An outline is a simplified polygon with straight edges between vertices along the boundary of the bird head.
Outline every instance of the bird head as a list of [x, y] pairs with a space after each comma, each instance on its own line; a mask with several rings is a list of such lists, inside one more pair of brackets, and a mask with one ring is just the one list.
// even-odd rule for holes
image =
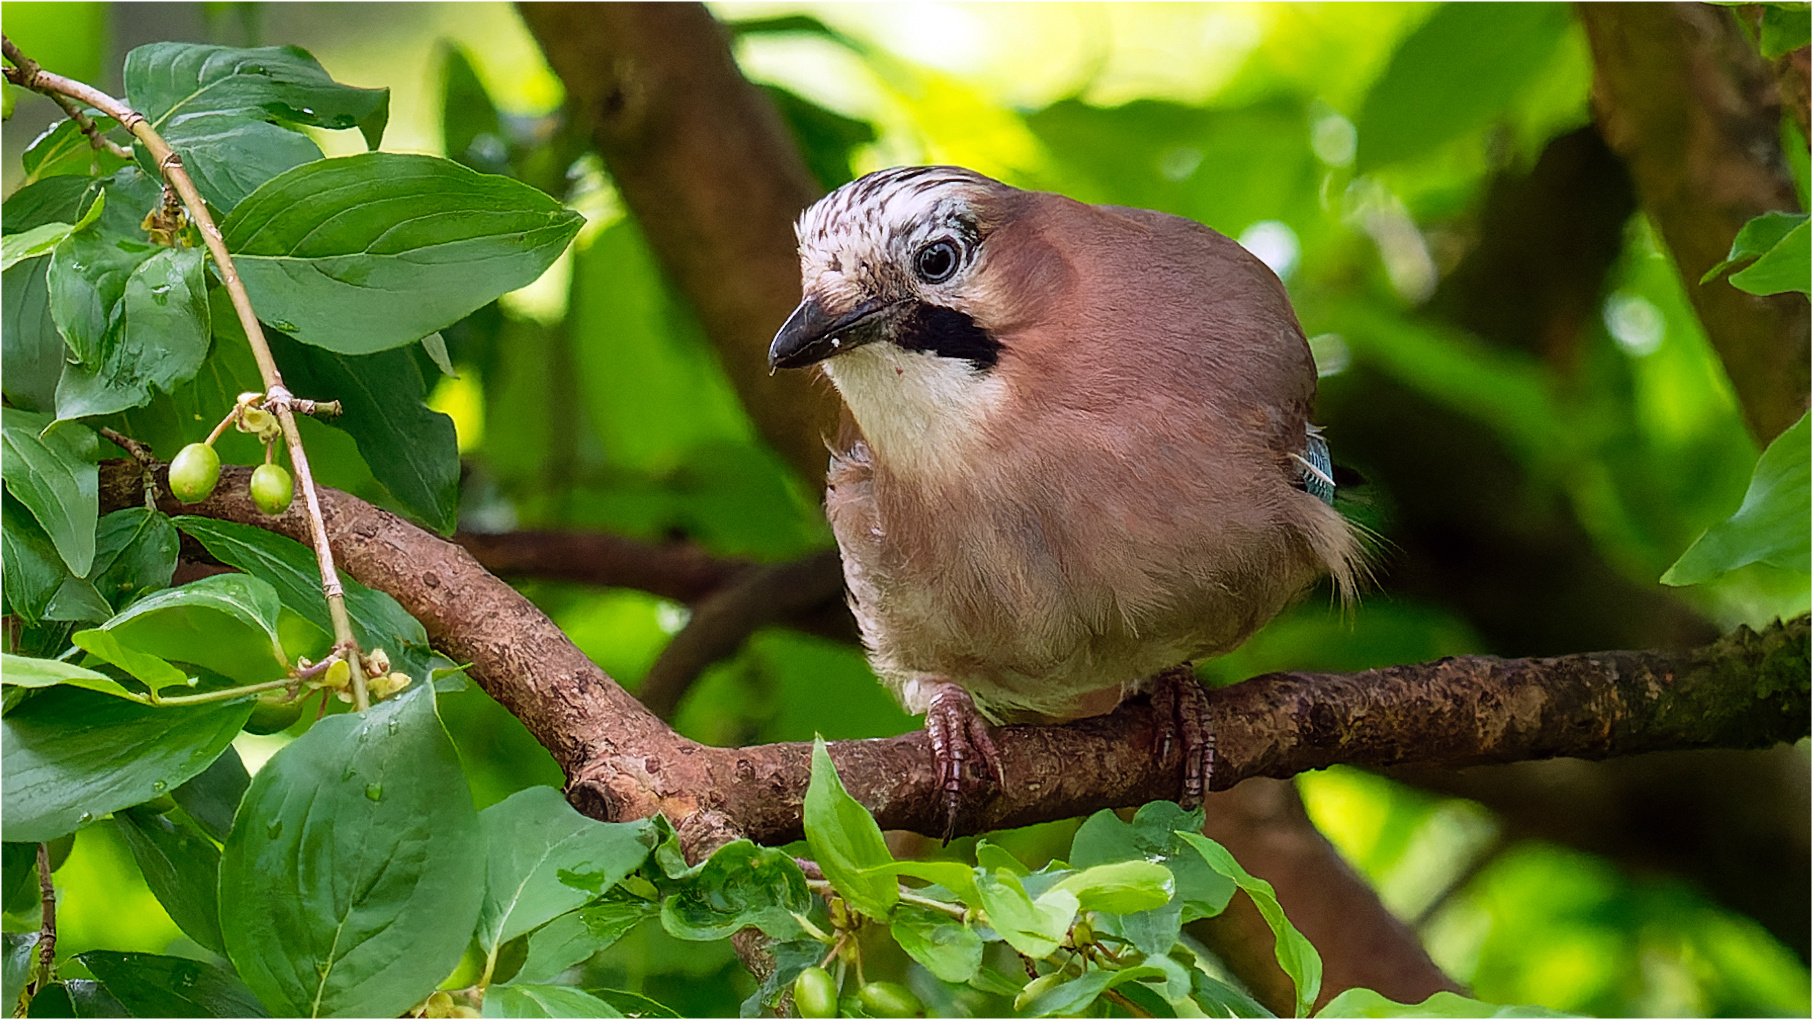
[[1036, 196], [965, 169], [943, 165], [880, 170], [843, 186], [806, 210], [797, 225], [804, 297], [772, 342], [768, 360], [775, 369], [819, 365], [839, 390], [878, 458], [900, 465], [946, 461], [982, 435], [1009, 388], [1003, 377], [1016, 333], [1039, 308], [1044, 291], [1034, 279], [1051, 273], [1027, 270], [1030, 256], [1048, 250], [1028, 233], [1023, 210]]
[[816, 364], [872, 344], [888, 344], [900, 351], [964, 362], [975, 371], [985, 371], [997, 362], [1000, 341], [975, 319], [975, 307], [986, 288], [987, 238], [1002, 211], [990, 207], [1017, 191], [963, 168], [933, 166], [901, 168], [872, 173], [835, 191], [808, 209], [797, 224], [804, 298], [775, 337], [769, 355], [772, 368], [796, 368]]

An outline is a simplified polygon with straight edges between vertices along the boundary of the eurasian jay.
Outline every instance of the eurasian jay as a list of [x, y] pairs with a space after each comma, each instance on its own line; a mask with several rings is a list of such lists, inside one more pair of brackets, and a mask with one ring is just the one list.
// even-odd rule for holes
[[910, 713], [924, 713], [952, 826], [974, 762], [1004, 782], [986, 720], [1053, 722], [1105, 712], [1141, 689], [1171, 703], [1159, 753], [1167, 757], [1181, 732], [1184, 802], [1200, 801], [1214, 761], [1205, 698], [1187, 663], [1232, 650], [1326, 573], [1346, 599], [1365, 565], [1357, 531], [1335, 509], [1327, 449], [1309, 418], [1318, 375], [1283, 285], [1267, 266], [1229, 238], [1187, 219], [1148, 210], [1083, 204], [1060, 195], [1019, 190], [964, 168], [928, 165], [875, 172], [836, 190], [805, 211], [797, 226], [804, 299], [776, 335], [768, 357], [777, 369], [819, 365], [848, 406], [830, 462], [825, 509], [840, 547], [850, 601], [873, 667]]

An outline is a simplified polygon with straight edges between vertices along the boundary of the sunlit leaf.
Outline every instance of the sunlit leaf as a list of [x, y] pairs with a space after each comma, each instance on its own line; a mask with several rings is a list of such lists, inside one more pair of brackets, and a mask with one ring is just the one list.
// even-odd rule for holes
[[890, 923], [890, 932], [902, 949], [940, 980], [959, 983], [968, 981], [981, 965], [984, 945], [980, 935], [962, 920], [944, 912], [910, 903], [902, 903], [896, 908]]
[[880, 830], [870, 813], [845, 791], [821, 737], [813, 744], [811, 781], [804, 798], [803, 815], [806, 840], [824, 875], [854, 908], [874, 919], [885, 920], [899, 898], [897, 882], [893, 876], [872, 871], [893, 861]]
[[130, 692], [117, 681], [104, 674], [62, 661], [21, 656], [10, 653], [0, 653], [0, 683], [35, 688], [47, 687], [62, 684], [117, 696], [137, 699], [137, 695]]
[[1732, 275], [1730, 281], [1732, 285], [1751, 294], [1762, 295], [1791, 292], [1813, 293], [1813, 251], [1813, 230], [1803, 216], [1802, 222], [1747, 268]]
[[1500, 1006], [1465, 997], [1449, 992], [1436, 992], [1420, 1003], [1406, 1004], [1395, 1002], [1372, 990], [1363, 988], [1350, 988], [1334, 997], [1316, 1014], [1316, 1018], [1549, 1018], [1574, 1016], [1536, 1006]]
[[797, 938], [801, 928], [793, 915], [808, 912], [811, 901], [804, 874], [786, 852], [740, 840], [719, 848], [707, 861], [685, 873], [662, 902], [661, 918], [666, 931], [678, 938], [698, 941], [725, 938], [746, 927], [754, 926], [775, 939]]
[[1276, 960], [1295, 986], [1297, 1016], [1307, 1016], [1319, 993], [1322, 979], [1322, 962], [1315, 948], [1286, 918], [1270, 883], [1249, 874], [1225, 848], [1195, 831], [1177, 833], [1201, 854], [1210, 867], [1232, 879], [1252, 900], [1274, 934]]
[[573, 966], [610, 947], [642, 921], [659, 913], [659, 905], [648, 901], [627, 898], [604, 900], [561, 915], [531, 933], [527, 939], [525, 960], [511, 980], [526, 983], [552, 981]]
[[1662, 576], [1661, 583], [1677, 586], [1699, 584], [1757, 561], [1806, 574], [1813, 570], [1808, 523], [1813, 507], [1808, 495], [1813, 486], [1813, 471], [1810, 467], [1810, 432], [1808, 414], [1804, 415], [1772, 442], [1759, 459], [1742, 504], [1732, 516], [1708, 529]]
[[316, 162], [279, 175], [238, 206], [222, 224], [226, 242], [261, 318], [301, 341], [346, 354], [365, 354], [411, 343], [453, 323], [502, 294], [534, 281], [561, 254], [584, 220], [545, 194], [509, 178], [481, 175], [451, 161], [428, 156], [372, 153]]
[[478, 930], [479, 945], [487, 951], [601, 895], [644, 862], [655, 841], [651, 822], [602, 823], [581, 815], [552, 787], [532, 786], [481, 812], [480, 823], [488, 844], [486, 890]]

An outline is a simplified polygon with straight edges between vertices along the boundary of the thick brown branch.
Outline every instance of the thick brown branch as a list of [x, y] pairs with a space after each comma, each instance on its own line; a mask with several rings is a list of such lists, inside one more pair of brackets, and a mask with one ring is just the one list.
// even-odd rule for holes
[[[1805, 616], [1758, 634], [1743, 629], [1713, 645], [1686, 652], [1608, 652], [1514, 661], [1478, 655], [1351, 674], [1280, 673], [1217, 692], [1211, 705], [1221, 759], [1212, 786], [1223, 790], [1251, 776], [1283, 777], [1337, 763], [1380, 766], [1416, 763], [1456, 766], [1563, 756], [1598, 758], [1691, 747], [1762, 747], [1808, 734], [1808, 624]], [[427, 625], [432, 640], [455, 658], [474, 663], [471, 674], [542, 742], [569, 775], [569, 795], [580, 808], [599, 818], [630, 818], [662, 811], [677, 819], [711, 808], [733, 828], [763, 843], [797, 839], [809, 757], [806, 744], [714, 749], [680, 738], [586, 658], [545, 615], [459, 548], [344, 493], [324, 490], [323, 509], [337, 555], [353, 578], [391, 594]], [[961, 822], [966, 833], [1010, 827], [1177, 796], [1180, 763], [1153, 758], [1153, 712], [1135, 702], [1110, 715], [1055, 727], [1012, 726], [996, 732], [1008, 780], [1005, 790]], [[832, 752], [852, 793], [874, 810], [883, 828], [940, 833], [941, 805], [924, 734], [834, 743]], [[306, 538], [308, 521], [297, 511], [265, 518], [245, 496], [248, 470], [229, 468], [214, 496], [186, 510], [261, 526]], [[112, 462], [103, 474], [106, 503], [124, 507], [137, 501], [137, 466]]]
[[1701, 286], [1700, 276], [1723, 257], [1744, 222], [1768, 210], [1797, 210], [1800, 204], [1780, 147], [1781, 89], [1729, 9], [1701, 4], [1584, 4], [1578, 6], [1595, 59], [1594, 103], [1601, 133], [1629, 165], [1641, 200], [1671, 250], [1693, 304], [1735, 387], [1754, 435], [1765, 443], [1795, 421], [1809, 405], [1809, 302], [1800, 294], [1753, 297], [1720, 279]]
[[820, 192], [772, 102], [737, 69], [723, 30], [702, 5], [687, 3], [520, 4], [523, 16], [568, 90], [570, 113], [586, 125], [620, 193], [673, 281], [696, 310], [745, 406], [765, 437], [812, 485], [822, 484], [825, 461], [822, 439], [835, 424], [837, 403], [829, 388], [804, 372], [771, 377], [766, 357], [772, 337], [800, 297], [792, 224]]

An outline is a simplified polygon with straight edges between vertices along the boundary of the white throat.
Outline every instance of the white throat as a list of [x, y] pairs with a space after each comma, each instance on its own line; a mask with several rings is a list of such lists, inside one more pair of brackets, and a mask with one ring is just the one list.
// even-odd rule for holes
[[978, 372], [969, 363], [924, 352], [907, 351], [887, 342], [873, 342], [823, 362], [822, 368], [842, 395], [861, 428], [874, 457], [892, 470], [924, 478], [949, 473], [972, 456], [972, 448], [984, 441], [987, 422], [1003, 400], [1004, 386], [996, 372]]

